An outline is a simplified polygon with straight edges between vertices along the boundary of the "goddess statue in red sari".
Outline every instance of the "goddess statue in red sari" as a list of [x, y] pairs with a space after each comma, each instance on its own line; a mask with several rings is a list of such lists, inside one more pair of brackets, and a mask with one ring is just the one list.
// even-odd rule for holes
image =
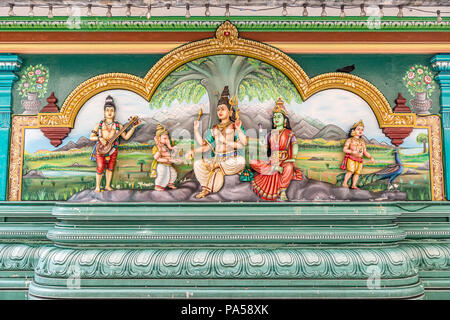
[[273, 128], [267, 136], [267, 141], [268, 145], [267, 152], [270, 161], [254, 160], [250, 161], [251, 168], [258, 173], [252, 182], [253, 191], [261, 198], [265, 200], [275, 201], [278, 199], [284, 201], [288, 200], [286, 194], [286, 190], [289, 186], [292, 180], [302, 180], [302, 174], [300, 170], [295, 167], [295, 158], [298, 151], [298, 145], [294, 133], [290, 127], [289, 121], [283, 100], [279, 98], [273, 110]]

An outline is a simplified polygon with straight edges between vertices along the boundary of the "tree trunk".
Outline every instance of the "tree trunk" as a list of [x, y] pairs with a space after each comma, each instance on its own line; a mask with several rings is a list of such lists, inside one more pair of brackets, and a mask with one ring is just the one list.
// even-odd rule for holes
[[423, 145], [423, 153], [426, 153], [427, 151], [427, 144], [424, 140]]
[[223, 87], [219, 89], [216, 83], [211, 83], [210, 79], [204, 79], [200, 82], [205, 88], [207, 92], [209, 100], [209, 111], [208, 128], [210, 128], [219, 121], [217, 115], [217, 104], [219, 100]]
[[218, 123], [219, 120], [217, 116], [217, 105], [219, 98], [218, 96], [217, 98], [217, 93], [214, 93], [215, 90], [213, 90], [207, 87], [207, 92], [209, 99], [209, 111], [208, 128], [211, 128], [214, 124]]
[[143, 172], [143, 163], [140, 163], [141, 168], [140, 166], [140, 172]]

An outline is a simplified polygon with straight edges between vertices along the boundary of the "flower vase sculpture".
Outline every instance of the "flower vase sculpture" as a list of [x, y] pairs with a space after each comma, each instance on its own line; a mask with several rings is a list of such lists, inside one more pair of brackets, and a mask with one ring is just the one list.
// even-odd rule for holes
[[427, 99], [427, 93], [425, 92], [416, 92], [415, 95], [415, 99], [410, 100], [410, 102], [412, 106], [415, 113], [420, 115], [421, 114], [430, 114], [430, 112], [432, 101], [431, 99]]
[[415, 65], [410, 68], [406, 73], [403, 79], [404, 83], [411, 95], [415, 96], [415, 99], [410, 100], [411, 106], [413, 107], [413, 111], [417, 114], [422, 115], [430, 114], [430, 110], [432, 105], [432, 100], [428, 98], [430, 97], [435, 88], [435, 84], [433, 78], [434, 76], [427, 66], [419, 65]]
[[20, 101], [24, 109], [24, 114], [37, 114], [42, 103], [39, 98], [43, 98], [47, 90], [47, 85], [49, 78], [49, 72], [47, 68], [40, 64], [36, 65], [32, 65], [26, 68], [21, 75], [17, 90], [20, 96], [27, 98]]
[[39, 107], [41, 106], [41, 102], [38, 98], [38, 93], [36, 92], [28, 92], [27, 95], [27, 99], [25, 99], [21, 100], [21, 103], [25, 110], [23, 113], [26, 114], [37, 114], [39, 111]]

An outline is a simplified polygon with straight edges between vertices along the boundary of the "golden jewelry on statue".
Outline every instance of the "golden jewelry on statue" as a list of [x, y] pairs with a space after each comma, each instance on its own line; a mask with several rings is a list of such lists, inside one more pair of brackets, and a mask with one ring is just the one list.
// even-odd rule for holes
[[364, 124], [362, 120], [359, 121], [352, 126], [352, 129], [356, 129], [359, 125], [360, 126], [364, 128]]
[[225, 123], [219, 123], [217, 124], [217, 128], [219, 129], [222, 134], [223, 134], [223, 130], [227, 128], [232, 122], [233, 121], [229, 120]]
[[285, 116], [289, 115], [288, 114], [286, 109], [285, 108], [283, 99], [280, 97], [279, 97], [274, 108], [272, 113], [281, 113]]

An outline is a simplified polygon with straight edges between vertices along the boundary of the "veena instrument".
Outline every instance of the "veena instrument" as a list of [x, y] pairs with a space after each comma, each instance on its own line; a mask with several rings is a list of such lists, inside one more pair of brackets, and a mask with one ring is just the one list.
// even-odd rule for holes
[[132, 125], [140, 119], [136, 116], [135, 116], [131, 118], [128, 123], [123, 126], [121, 130], [119, 130], [110, 140], [109, 139], [105, 145], [99, 142], [96, 148], [96, 152], [101, 155], [104, 155], [110, 152], [113, 147], [114, 142], [118, 139], [120, 135]]

